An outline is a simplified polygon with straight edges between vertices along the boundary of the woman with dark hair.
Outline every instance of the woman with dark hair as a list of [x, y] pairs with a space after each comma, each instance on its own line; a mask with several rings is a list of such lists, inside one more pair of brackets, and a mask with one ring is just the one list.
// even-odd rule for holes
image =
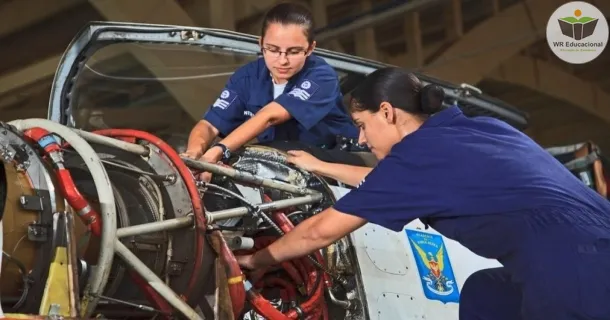
[[486, 117], [467, 118], [457, 106], [442, 109], [444, 90], [434, 85], [422, 86], [416, 76], [395, 67], [375, 71], [354, 91], [350, 107], [353, 119], [360, 128], [360, 142], [367, 144], [380, 161], [373, 169], [325, 163], [303, 152], [292, 152], [289, 161], [302, 168], [357, 187], [342, 198], [332, 207], [302, 222], [293, 230], [268, 247], [252, 255], [237, 257], [245, 269], [254, 269], [302, 256], [329, 245], [369, 222], [397, 231], [416, 218], [445, 236], [455, 240], [482, 257], [498, 260], [504, 267], [477, 271], [468, 278], [461, 290], [459, 319], [535, 319], [539, 320], [584, 319], [610, 319], [610, 278], [606, 275], [610, 268], [610, 203], [584, 184], [541, 147], [524, 134], [499, 120]]
[[[311, 54], [316, 45], [313, 36], [313, 21], [311, 13], [303, 6], [292, 3], [285, 3], [274, 6], [264, 17], [260, 42], [263, 57], [238, 69], [231, 77], [215, 102], [191, 131], [185, 156], [210, 162], [215, 162], [229, 157], [231, 153], [256, 137], [261, 143], [279, 140], [299, 141], [309, 145], [325, 148], [333, 148], [338, 136], [357, 140], [358, 131], [343, 107], [338, 77], [334, 69], [321, 58]], [[208, 148], [217, 136], [224, 137], [221, 141]]]

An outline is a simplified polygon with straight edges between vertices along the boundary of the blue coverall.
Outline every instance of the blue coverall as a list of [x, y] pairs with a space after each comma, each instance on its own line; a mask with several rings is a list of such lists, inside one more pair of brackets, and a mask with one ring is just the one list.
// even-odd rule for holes
[[553, 157], [523, 133], [498, 120], [486, 117], [468, 118], [455, 106], [444, 110], [429, 118], [420, 129], [409, 135], [393, 147], [390, 154], [380, 162], [358, 187], [339, 200], [335, 206], [338, 211], [359, 216], [370, 222], [398, 231], [402, 230], [404, 225], [417, 218], [447, 237], [457, 241], [478, 255], [498, 260], [504, 267], [478, 271], [471, 275], [461, 289], [460, 306], [460, 319], [495, 320], [517, 320], [610, 319], [610, 205], [608, 201], [586, 186]]
[[321, 58], [311, 54], [307, 59], [302, 70], [291, 78], [285, 86], [275, 85], [265, 64], [264, 59], [260, 58], [241, 67], [231, 76], [220, 95], [203, 117], [218, 129], [221, 137], [227, 136], [233, 130], [246, 121], [269, 103], [273, 101], [277, 102], [291, 114], [292, 118], [288, 121], [270, 128], [258, 135], [258, 141], [263, 143], [273, 141], [282, 140], [299, 141], [309, 145], [325, 148], [333, 148], [338, 136], [354, 139], [358, 139], [358, 130], [344, 108], [337, 74], [334, 69]]

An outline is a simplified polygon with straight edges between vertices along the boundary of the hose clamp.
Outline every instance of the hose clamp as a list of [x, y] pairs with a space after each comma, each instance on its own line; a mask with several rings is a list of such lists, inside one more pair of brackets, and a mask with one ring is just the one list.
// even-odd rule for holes
[[305, 320], [305, 315], [303, 311], [300, 306], [296, 305], [292, 307], [293, 308], [297, 314], [299, 320]]

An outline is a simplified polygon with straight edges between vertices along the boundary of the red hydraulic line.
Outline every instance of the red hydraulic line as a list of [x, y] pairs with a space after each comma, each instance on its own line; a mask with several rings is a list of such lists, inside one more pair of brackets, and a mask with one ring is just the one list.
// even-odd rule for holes
[[60, 189], [64, 197], [73, 209], [74, 208], [79, 216], [95, 236], [101, 236], [101, 222], [99, 214], [93, 209], [85, 198], [80, 193], [75, 185], [70, 173], [64, 166], [62, 156], [62, 149], [57, 140], [47, 130], [37, 127], [25, 130], [24, 135], [37, 142], [45, 151], [53, 162], [57, 176]]
[[252, 307], [258, 314], [262, 315], [265, 319], [272, 320], [292, 320], [280, 311], [273, 306], [270, 302], [252, 289], [247, 291], [247, 297]]
[[117, 138], [134, 138], [144, 140], [160, 149], [168, 158], [175, 167], [182, 178], [185, 184], [192, 202], [194, 212], [196, 228], [196, 243], [194, 265], [187, 289], [183, 294], [187, 301], [192, 292], [200, 286], [201, 274], [203, 259], [203, 254], [205, 250], [205, 237], [206, 223], [204, 211], [200, 196], [192, 174], [190, 170], [184, 163], [177, 152], [169, 145], [161, 139], [147, 132], [130, 129], [103, 129], [92, 132], [97, 134]]
[[224, 262], [224, 265], [226, 269], [228, 278], [227, 280], [228, 284], [228, 289], [232, 304], [233, 314], [236, 320], [240, 316], [245, 304], [246, 296], [245, 288], [243, 284], [244, 276], [236, 259], [220, 231], [213, 231], [211, 235], [212, 244], [215, 249]]

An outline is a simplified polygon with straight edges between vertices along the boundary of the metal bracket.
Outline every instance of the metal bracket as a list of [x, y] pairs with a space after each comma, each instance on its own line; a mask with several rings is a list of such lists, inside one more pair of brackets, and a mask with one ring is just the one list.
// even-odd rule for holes
[[48, 238], [47, 226], [42, 224], [34, 223], [32, 223], [28, 225], [28, 240], [36, 242], [45, 242], [49, 239]]
[[12, 146], [6, 144], [0, 143], [0, 157], [4, 162], [8, 163], [12, 162], [16, 154], [16, 152]]
[[456, 88], [455, 91], [466, 97], [471, 96], [473, 96], [473, 92], [474, 92], [479, 95], [483, 95], [483, 91], [475, 86], [464, 83], [462, 83], [461, 85], [460, 83], [460, 88]]
[[29, 195], [22, 195], [20, 198], [20, 202], [21, 206], [24, 210], [33, 211], [42, 211], [44, 207], [43, 206], [41, 197], [37, 196]]

